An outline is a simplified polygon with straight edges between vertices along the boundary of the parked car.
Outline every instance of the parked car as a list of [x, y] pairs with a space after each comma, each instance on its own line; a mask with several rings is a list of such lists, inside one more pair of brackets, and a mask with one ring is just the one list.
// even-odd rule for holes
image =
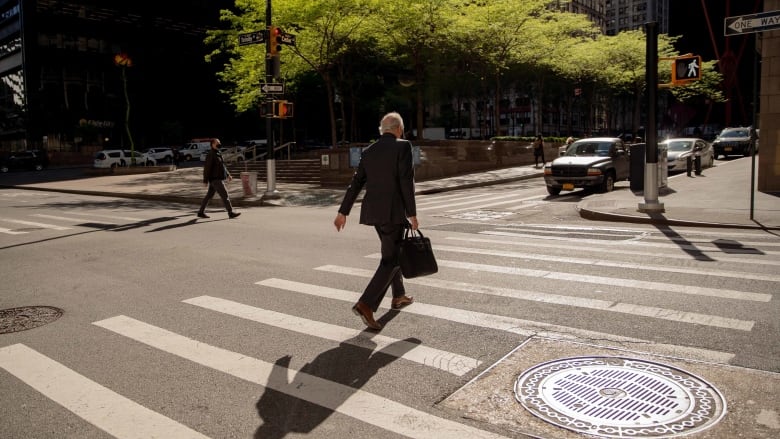
[[158, 162], [163, 161], [169, 163], [173, 162], [173, 152], [172, 148], [168, 147], [157, 147], [155, 148], [150, 148], [144, 151], [144, 154]]
[[210, 141], [199, 141], [185, 144], [179, 151], [180, 157], [185, 161], [189, 161], [194, 160], [200, 157], [202, 153], [207, 152], [210, 148]]
[[695, 157], [697, 154], [701, 160], [701, 168], [713, 167], [714, 163], [714, 152], [711, 144], [700, 138], [671, 138], [660, 143], [667, 146], [667, 150], [668, 172], [679, 171], [687, 171], [687, 163], [688, 157]]
[[148, 156], [137, 151], [132, 151], [136, 154], [132, 155], [130, 150], [118, 150], [105, 150], [97, 152], [93, 163], [93, 168], [113, 168], [126, 166], [130, 166], [133, 162], [132, 158], [135, 157], [135, 164], [141, 166], [152, 165], [156, 165], [156, 160]]
[[737, 128], [724, 128], [712, 143], [714, 151], [714, 155], [716, 159], [721, 155], [727, 157], [730, 155], [737, 155], [748, 156], [752, 155], [754, 147], [758, 153], [757, 135], [756, 131], [749, 127], [739, 127]]
[[[239, 147], [224, 147], [220, 148], [224, 163], [244, 162], [245, 158], [243, 153]], [[199, 156], [200, 161], [204, 162], [208, 154], [208, 150], [207, 152], [201, 153], [200, 158]]]
[[45, 152], [39, 151], [28, 150], [13, 153], [9, 156], [0, 159], [0, 172], [5, 173], [11, 170], [31, 170], [40, 171], [48, 167], [48, 157]]
[[571, 144], [563, 155], [548, 163], [544, 169], [544, 177], [548, 192], [552, 195], [557, 195], [563, 190], [573, 190], [577, 188], [596, 188], [603, 192], [609, 192], [613, 190], [615, 182], [628, 179], [630, 170], [629, 155], [621, 138], [587, 138], [578, 140]]

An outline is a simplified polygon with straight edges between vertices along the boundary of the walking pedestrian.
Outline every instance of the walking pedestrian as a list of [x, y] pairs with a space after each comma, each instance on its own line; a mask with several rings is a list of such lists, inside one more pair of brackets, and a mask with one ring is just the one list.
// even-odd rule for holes
[[403, 139], [404, 125], [401, 115], [395, 111], [385, 115], [380, 122], [380, 138], [363, 150], [359, 164], [342, 201], [334, 222], [337, 231], [341, 231], [345, 226], [347, 218], [363, 186], [367, 189], [361, 205], [360, 224], [374, 226], [380, 241], [381, 257], [379, 265], [360, 298], [352, 308], [353, 312], [360, 317], [366, 326], [378, 331], [383, 327], [373, 317], [389, 287], [392, 291], [391, 308], [399, 309], [412, 303], [414, 299], [406, 295], [399, 264], [400, 244], [407, 226], [414, 230], [418, 228], [414, 187], [414, 173], [411, 142]]
[[205, 213], [205, 208], [213, 197], [215, 193], [218, 193], [228, 214], [229, 218], [236, 218], [241, 214], [234, 211], [229, 196], [225, 182], [225, 180], [231, 181], [232, 177], [226, 167], [222, 156], [219, 147], [221, 143], [219, 139], [215, 138], [211, 140], [210, 148], [205, 161], [203, 173], [203, 183], [208, 186], [207, 193], [203, 199], [199, 210], [197, 214], [198, 218], [210, 218]]
[[543, 139], [541, 134], [538, 134], [536, 138], [533, 143], [533, 150], [535, 162], [535, 167], [538, 168], [539, 166], [539, 160], [541, 159], [543, 167], [546, 163], [544, 156], [544, 144]]

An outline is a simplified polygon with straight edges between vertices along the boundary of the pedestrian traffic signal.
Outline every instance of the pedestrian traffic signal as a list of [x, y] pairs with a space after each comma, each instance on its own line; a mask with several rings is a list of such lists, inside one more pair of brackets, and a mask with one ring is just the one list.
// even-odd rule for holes
[[276, 100], [272, 102], [272, 114], [274, 118], [284, 119], [293, 117], [293, 103], [289, 102], [285, 100]]
[[273, 57], [278, 56], [282, 48], [281, 44], [283, 31], [279, 28], [275, 26], [269, 26], [269, 54]]
[[689, 55], [678, 56], [674, 58], [672, 66], [672, 84], [679, 85], [689, 83], [689, 82], [701, 79], [701, 56], [693, 55], [687, 54]]

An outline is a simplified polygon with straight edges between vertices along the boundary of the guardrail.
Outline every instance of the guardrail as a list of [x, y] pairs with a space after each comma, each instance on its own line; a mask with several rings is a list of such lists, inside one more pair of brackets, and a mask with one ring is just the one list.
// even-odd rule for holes
[[[252, 156], [245, 160], [245, 164], [248, 161], [256, 162], [258, 159], [265, 160], [267, 153], [267, 148], [264, 144], [259, 147], [256, 145], [254, 145], [245, 149], [244, 148], [244, 153], [245, 159], [247, 155]], [[273, 151], [275, 155], [278, 150], [286, 149], [287, 160], [291, 160], [291, 147], [295, 146], [297, 142], [291, 141], [276, 147], [275, 147]], [[258, 150], [260, 150], [260, 154], [258, 154]]]

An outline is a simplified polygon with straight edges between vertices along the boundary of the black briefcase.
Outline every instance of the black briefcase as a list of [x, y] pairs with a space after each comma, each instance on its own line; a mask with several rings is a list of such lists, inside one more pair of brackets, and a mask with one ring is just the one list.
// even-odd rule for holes
[[438, 272], [438, 267], [429, 238], [423, 236], [422, 232], [418, 230], [414, 231], [407, 227], [400, 248], [400, 264], [402, 275], [406, 278], [412, 278], [434, 274]]

